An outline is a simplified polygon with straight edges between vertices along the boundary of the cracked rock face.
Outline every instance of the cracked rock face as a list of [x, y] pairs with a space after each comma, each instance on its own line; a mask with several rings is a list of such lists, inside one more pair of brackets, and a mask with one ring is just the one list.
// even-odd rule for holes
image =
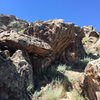
[[[58, 19], [57, 20], [41, 21], [33, 23], [30, 27], [26, 28], [26, 31], [25, 29], [24, 34], [30, 35], [30, 36], [39, 38], [43, 40], [50, 45], [52, 49], [52, 53], [50, 55], [54, 56], [55, 58], [59, 59], [59, 56], [60, 58], [62, 54], [63, 56], [63, 61], [65, 61], [65, 62], [69, 60], [70, 62], [71, 60], [76, 61], [72, 58], [75, 58], [77, 59], [79, 57], [84, 57], [85, 53], [83, 46], [81, 41], [82, 39], [85, 35], [83, 31], [84, 30], [77, 26], [76, 26], [72, 23], [64, 23], [62, 20]], [[75, 56], [73, 57], [71, 55], [71, 54], [75, 54]]]

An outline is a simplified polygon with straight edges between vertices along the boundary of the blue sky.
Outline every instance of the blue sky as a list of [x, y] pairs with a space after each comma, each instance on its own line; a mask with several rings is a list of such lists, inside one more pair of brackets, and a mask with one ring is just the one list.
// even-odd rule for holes
[[46, 20], [51, 19], [60, 18], [65, 20], [65, 22], [72, 22], [80, 26], [89, 25], [93, 25], [96, 29], [100, 31], [100, 0], [0, 0], [0, 13], [5, 14], [11, 14], [17, 16], [19, 18], [32, 22], [38, 20]]

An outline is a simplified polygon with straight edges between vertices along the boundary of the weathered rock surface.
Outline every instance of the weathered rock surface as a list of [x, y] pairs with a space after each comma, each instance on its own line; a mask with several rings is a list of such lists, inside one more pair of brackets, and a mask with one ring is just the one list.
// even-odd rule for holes
[[83, 31], [84, 30], [77, 26], [76, 26], [72, 23], [66, 23], [66, 24], [61, 20], [57, 19], [59, 20], [55, 20], [43, 21], [33, 23], [31, 26], [24, 31], [24, 34], [30, 35], [30, 36], [39, 38], [43, 40], [48, 43], [51, 47], [53, 51], [50, 55], [50, 58], [52, 55], [53, 59], [57, 58], [55, 59], [60, 59], [62, 56], [62, 58], [64, 62], [73, 60], [75, 63], [75, 60], [78, 60], [76, 59], [83, 56], [84, 58], [85, 53], [84, 48], [83, 48], [81, 40], [82, 40], [82, 39], [85, 35]]
[[65, 24], [62, 22], [58, 20], [52, 20], [54, 21], [50, 20], [52, 21], [43, 22], [39, 22], [33, 23], [33, 25], [30, 29], [30, 27], [26, 29], [27, 30], [23, 33], [30, 35], [34, 37], [37, 37], [43, 40], [48, 43], [49, 43], [53, 50], [53, 53], [58, 54], [62, 52], [69, 44], [75, 37], [74, 30], [74, 24]]
[[16, 51], [12, 57], [7, 59], [6, 57], [8, 57], [2, 52], [0, 52], [0, 100], [30, 100], [30, 98], [31, 92], [34, 87], [33, 86], [33, 78], [32, 80], [33, 76], [32, 67], [29, 61], [29, 60], [26, 55], [25, 56], [21, 50], [17, 50], [19, 51]]
[[29, 53], [35, 53], [42, 56], [48, 55], [51, 50], [52, 52], [50, 45], [49, 44], [44, 42], [43, 40], [33, 37], [23, 34], [20, 34], [14, 31], [9, 31], [11, 32], [6, 31], [4, 33], [3, 31], [0, 35], [0, 44], [4, 46], [4, 45], [14, 49], [16, 50], [19, 49], [25, 50]]
[[83, 96], [87, 99], [86, 100], [90, 99], [88, 100], [100, 100], [100, 58], [96, 60], [94, 60], [88, 63], [85, 69], [85, 72], [83, 76], [82, 74], [82, 77], [80, 79], [79, 84], [82, 90], [82, 92]]

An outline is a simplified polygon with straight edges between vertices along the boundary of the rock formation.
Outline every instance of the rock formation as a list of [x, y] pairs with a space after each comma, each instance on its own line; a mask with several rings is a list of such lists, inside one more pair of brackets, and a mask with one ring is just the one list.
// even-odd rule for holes
[[[64, 21], [60, 19], [51, 20], [45, 21], [38, 21], [33, 23], [29, 23], [25, 21], [19, 19], [14, 16], [10, 15], [0, 15], [0, 100], [31, 100], [31, 95], [33, 91], [34, 87], [34, 75], [38, 75], [42, 73], [44, 70], [47, 71], [49, 67], [50, 70], [52, 64], [62, 63], [66, 64], [68, 63], [75, 64], [80, 58], [84, 58], [86, 54], [82, 42], [83, 37], [85, 37], [85, 32], [84, 28], [81, 28], [72, 23], [64, 23]], [[86, 68], [85, 72], [85, 76], [84, 80], [82, 84], [90, 84], [87, 86], [91, 86], [91, 88], [89, 87], [85, 89], [82, 87], [83, 92], [81, 92], [85, 94], [83, 95], [86, 96], [92, 100], [90, 96], [91, 94], [93, 99], [94, 100], [95, 100], [100, 97], [99, 96], [99, 92], [98, 94], [99, 88], [97, 88], [97, 86], [99, 87], [100, 78], [98, 75], [100, 74], [99, 72], [99, 68], [100, 64], [96, 65], [98, 63], [100, 63], [100, 59], [97, 60], [89, 63]], [[89, 32], [89, 37], [92, 36], [96, 36], [94, 37], [99, 38], [96, 32], [92, 29], [93, 31]], [[92, 74], [91, 76], [89, 73], [90, 71]], [[91, 91], [90, 93], [88, 92]]]
[[[83, 31], [84, 30], [77, 26], [76, 26], [72, 23], [64, 23], [63, 20], [59, 19], [58, 20], [40, 21], [30, 24], [27, 28], [23, 27], [25, 31], [16, 31], [12, 24], [11, 30], [10, 28], [9, 31], [5, 31], [0, 33], [0, 45], [2, 46], [6, 46], [11, 50], [14, 52], [19, 49], [23, 50], [27, 52], [32, 63], [33, 69], [34, 69], [33, 71], [43, 68], [48, 68], [48, 66], [50, 66], [52, 62], [55, 62], [55, 60], [58, 60], [58, 62], [62, 60], [64, 63], [68, 63], [75, 62], [80, 58], [84, 57], [85, 55], [85, 51], [82, 45], [81, 39], [85, 36]], [[7, 19], [7, 27], [9, 27], [8, 23], [9, 24], [11, 24], [13, 21], [18, 20], [16, 21], [20, 23], [18, 25], [23, 22], [24, 24], [21, 26], [25, 26], [28, 23], [26, 23], [21, 20], [20, 20], [13, 16], [5, 16], [3, 17], [9, 19], [9, 22]], [[5, 26], [5, 21], [2, 21], [3, 15], [1, 17], [1, 21]], [[37, 63], [39, 64], [37, 68]], [[12, 17], [14, 18], [11, 18]]]

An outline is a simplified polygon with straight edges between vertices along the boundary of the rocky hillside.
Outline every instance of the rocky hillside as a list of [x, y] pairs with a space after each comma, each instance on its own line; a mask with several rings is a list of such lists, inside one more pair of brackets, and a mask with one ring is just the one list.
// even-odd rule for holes
[[[77, 98], [74, 100], [100, 100], [100, 58], [99, 60], [100, 54], [100, 33], [96, 31], [93, 27], [89, 26], [86, 26], [82, 28], [72, 23], [66, 23], [61, 19], [57, 19], [45, 21], [39, 21], [31, 23], [19, 19], [14, 16], [10, 15], [2, 15], [4, 14], [0, 15], [0, 100], [63, 100], [60, 98], [64, 98], [64, 94], [68, 94], [65, 96], [65, 100], [73, 100], [70, 94], [70, 97], [67, 92], [72, 90], [75, 89], [82, 98], [83, 99], [77, 99]], [[60, 97], [58, 99], [58, 94], [55, 99], [50, 98], [52, 97], [52, 96], [48, 99], [45, 94], [44, 89], [49, 86], [52, 82], [54, 78], [60, 78], [61, 80], [69, 77], [69, 75], [65, 73], [69, 70], [77, 71], [81, 71], [81, 76], [79, 81], [75, 81], [75, 83], [73, 83], [69, 80], [64, 80], [64, 84], [65, 84], [62, 90]], [[89, 60], [84, 59], [84, 58], [88, 57], [93, 60], [95, 60], [88, 63]], [[63, 64], [66, 66], [63, 70], [63, 67], [60, 67], [61, 70], [58, 70], [60, 64], [61, 65]], [[41, 95], [35, 96], [36, 91], [40, 91]], [[54, 81], [54, 87], [59, 87], [58, 82], [56, 85]], [[84, 71], [85, 68], [85, 73]], [[78, 75], [77, 73], [76, 76]]]

